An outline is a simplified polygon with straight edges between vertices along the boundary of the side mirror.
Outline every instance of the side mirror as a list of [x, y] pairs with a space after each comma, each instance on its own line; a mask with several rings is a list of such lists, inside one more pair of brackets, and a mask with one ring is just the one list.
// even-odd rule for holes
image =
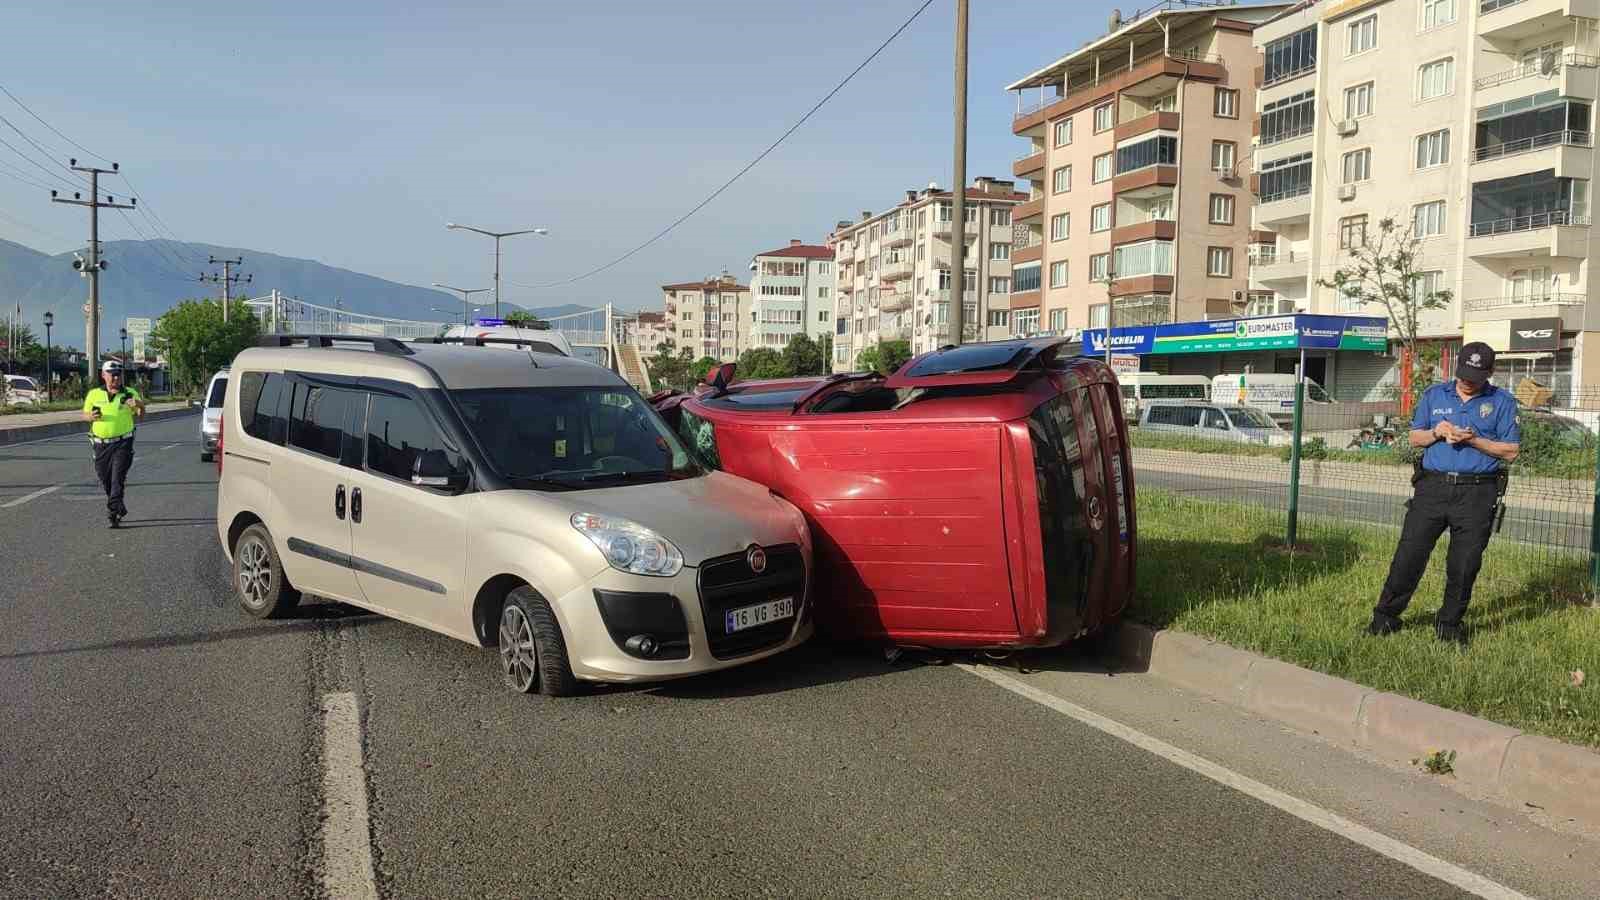
[[736, 370], [736, 363], [725, 363], [715, 367], [708, 371], [704, 383], [712, 387], [719, 392], [724, 391], [733, 380]]
[[464, 478], [451, 470], [447, 459], [443, 451], [429, 450], [418, 454], [414, 462], [411, 482], [416, 486], [439, 488], [450, 488], [460, 486], [464, 483]]

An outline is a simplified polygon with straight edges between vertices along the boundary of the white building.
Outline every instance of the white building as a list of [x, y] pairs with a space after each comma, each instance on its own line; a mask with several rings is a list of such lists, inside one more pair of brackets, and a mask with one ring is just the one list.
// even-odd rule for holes
[[834, 325], [834, 251], [831, 247], [805, 244], [794, 238], [787, 247], [757, 254], [749, 265], [752, 272], [750, 292], [754, 318], [752, 325], [752, 346], [782, 349], [794, 335], [803, 333], [815, 340], [832, 333]]

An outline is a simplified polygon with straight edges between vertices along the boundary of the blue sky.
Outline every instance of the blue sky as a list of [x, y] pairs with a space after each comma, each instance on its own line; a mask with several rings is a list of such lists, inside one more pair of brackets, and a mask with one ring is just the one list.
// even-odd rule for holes
[[[560, 289], [521, 288], [577, 274], [623, 253], [692, 206], [772, 141], [921, 4], [908, 0], [865, 4], [768, 2], [462, 3], [402, 10], [397, 4], [286, 1], [237, 10], [222, 4], [88, 2], [9, 7], [0, 34], [0, 83], [72, 139], [121, 163], [142, 198], [180, 238], [314, 259], [401, 282], [489, 286], [492, 242], [443, 227], [452, 220], [503, 230], [544, 225], [552, 235], [507, 240], [505, 298], [532, 306], [613, 301], [625, 309], [658, 304], [658, 284], [729, 270], [745, 278], [751, 255], [798, 238], [819, 242], [835, 221], [892, 204], [908, 188], [949, 183], [954, 0], [937, 0], [901, 37], [763, 164], [666, 239], [605, 273]], [[1008, 131], [1014, 99], [1002, 86], [1103, 32], [1109, 6], [1030, 0], [977, 0], [971, 20], [968, 174], [1006, 177], [1022, 142]], [[3, 173], [45, 174], [0, 145], [0, 237], [55, 253], [81, 245], [86, 231], [83, 210], [50, 204], [44, 191]], [[62, 156], [75, 152], [0, 94], [0, 114]], [[136, 237], [119, 216], [111, 215], [102, 238]], [[41, 157], [1, 123], [0, 138]], [[124, 196], [129, 184], [112, 179], [104, 189]]]

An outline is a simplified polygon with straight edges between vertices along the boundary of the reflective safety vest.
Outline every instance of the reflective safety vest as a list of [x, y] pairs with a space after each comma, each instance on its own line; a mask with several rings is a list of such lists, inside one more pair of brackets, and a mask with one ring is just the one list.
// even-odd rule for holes
[[135, 427], [134, 411], [131, 401], [143, 399], [133, 388], [124, 387], [116, 395], [111, 395], [101, 386], [88, 391], [84, 401], [83, 412], [100, 409], [101, 417], [91, 421], [91, 435], [97, 438], [108, 439], [121, 437], [133, 432]]

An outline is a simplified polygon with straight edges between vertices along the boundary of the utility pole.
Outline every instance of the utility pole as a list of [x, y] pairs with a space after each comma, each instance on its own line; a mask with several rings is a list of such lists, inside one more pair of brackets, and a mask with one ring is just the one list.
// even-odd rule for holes
[[89, 166], [79, 167], [75, 158], [68, 161], [73, 171], [89, 174], [89, 199], [84, 201], [80, 192], [75, 192], [72, 199], [60, 198], [57, 191], [51, 190], [52, 202], [83, 206], [90, 208], [90, 234], [87, 261], [79, 260], [73, 265], [90, 280], [89, 307], [87, 316], [88, 348], [88, 373], [86, 383], [93, 384], [95, 377], [94, 371], [99, 362], [99, 276], [106, 267], [105, 261], [100, 259], [100, 243], [98, 239], [98, 212], [99, 208], [132, 209], [136, 207], [136, 198], [125, 204], [118, 204], [108, 194], [102, 202], [98, 193], [98, 175], [118, 173], [119, 165], [113, 162], [110, 170]]
[[467, 326], [470, 308], [470, 295], [475, 293], [486, 292], [490, 290], [481, 288], [466, 289], [436, 282], [432, 286], [459, 293], [463, 302], [462, 319], [463, 326]]
[[952, 212], [951, 279], [949, 320], [953, 334], [951, 343], [958, 345], [962, 342], [964, 325], [965, 223], [966, 140], [967, 134], [967, 77], [969, 0], [957, 0], [956, 11], [954, 110], [954, 178]]
[[229, 292], [231, 284], [242, 281], [247, 284], [253, 282], [253, 275], [243, 276], [231, 273], [231, 267], [242, 265], [242, 258], [226, 259], [219, 259], [213, 256], [209, 256], [209, 265], [220, 265], [224, 268], [221, 276], [214, 274], [202, 274], [199, 279], [202, 282], [212, 282], [221, 284], [221, 295], [223, 322], [228, 323]]
[[495, 266], [494, 275], [495, 317], [500, 318], [500, 261], [501, 257], [500, 244], [503, 238], [527, 234], [548, 235], [550, 231], [545, 227], [506, 232], [495, 232], [468, 225], [453, 223], [447, 223], [447, 230], [464, 230], [473, 232], [493, 238], [495, 242]]

